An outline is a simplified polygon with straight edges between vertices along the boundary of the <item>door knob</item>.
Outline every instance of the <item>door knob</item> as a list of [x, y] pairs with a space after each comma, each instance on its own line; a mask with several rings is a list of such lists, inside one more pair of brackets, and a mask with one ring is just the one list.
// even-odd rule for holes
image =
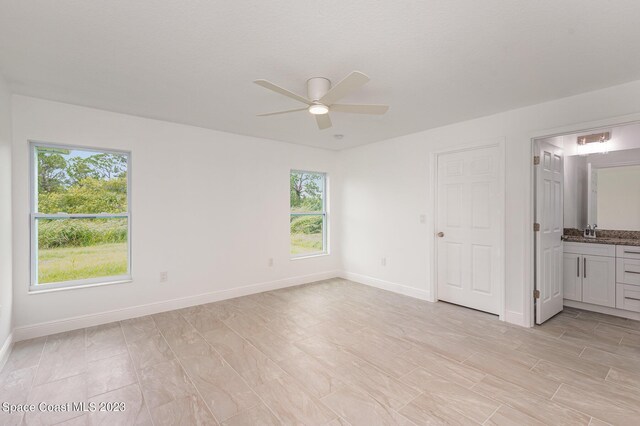
[[437, 237], [441, 238], [444, 237], [444, 233], [442, 232], [438, 232], [437, 235]]

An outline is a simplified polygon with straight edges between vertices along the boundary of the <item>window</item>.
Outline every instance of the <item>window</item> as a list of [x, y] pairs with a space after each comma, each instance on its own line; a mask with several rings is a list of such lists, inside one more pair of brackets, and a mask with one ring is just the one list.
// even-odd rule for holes
[[125, 152], [111, 151], [31, 143], [32, 180], [31, 219], [31, 289], [36, 290], [108, 282], [131, 280], [129, 182], [130, 154]]
[[293, 170], [290, 174], [290, 252], [292, 257], [299, 257], [327, 253], [327, 224], [326, 201], [326, 174], [321, 173]]

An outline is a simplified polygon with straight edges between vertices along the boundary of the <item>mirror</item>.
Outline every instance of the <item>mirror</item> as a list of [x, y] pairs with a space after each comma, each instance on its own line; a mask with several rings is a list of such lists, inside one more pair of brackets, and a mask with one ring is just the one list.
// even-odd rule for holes
[[614, 230], [640, 231], [640, 149], [628, 149], [615, 152], [568, 156], [565, 160], [564, 224], [565, 228], [574, 228], [583, 229], [588, 225], [597, 224], [599, 229]]

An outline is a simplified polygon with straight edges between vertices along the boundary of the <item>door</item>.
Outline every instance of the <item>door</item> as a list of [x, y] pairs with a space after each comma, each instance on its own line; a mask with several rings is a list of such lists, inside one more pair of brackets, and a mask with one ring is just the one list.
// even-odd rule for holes
[[583, 255], [583, 275], [582, 279], [583, 295], [583, 302], [602, 306], [615, 307], [616, 301], [615, 293], [616, 287], [615, 262], [615, 258], [610, 257]]
[[437, 256], [437, 298], [441, 300], [500, 315], [502, 276], [501, 270], [502, 264], [501, 241], [503, 218], [503, 196], [500, 186], [500, 152], [498, 146], [494, 146], [438, 155], [437, 160], [437, 199], [436, 222], [437, 240], [436, 244]]
[[561, 237], [563, 233], [563, 189], [564, 175], [563, 154], [561, 149], [545, 141], [536, 141], [536, 150], [539, 161], [535, 168], [536, 196], [536, 221], [539, 225], [539, 230], [535, 230], [536, 261], [535, 278], [538, 295], [535, 300], [536, 308], [536, 323], [540, 324], [562, 311], [563, 307], [563, 254]]
[[582, 301], [582, 276], [581, 271], [582, 267], [581, 262], [581, 255], [570, 253], [563, 253], [563, 298], [576, 301]]

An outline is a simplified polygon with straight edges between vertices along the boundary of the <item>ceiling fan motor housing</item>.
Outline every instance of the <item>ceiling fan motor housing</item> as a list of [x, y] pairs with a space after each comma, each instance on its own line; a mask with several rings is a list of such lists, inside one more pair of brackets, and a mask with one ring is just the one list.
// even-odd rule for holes
[[320, 100], [331, 88], [331, 84], [330, 80], [322, 77], [316, 77], [310, 78], [307, 82], [307, 91], [308, 97], [311, 101], [316, 102]]

